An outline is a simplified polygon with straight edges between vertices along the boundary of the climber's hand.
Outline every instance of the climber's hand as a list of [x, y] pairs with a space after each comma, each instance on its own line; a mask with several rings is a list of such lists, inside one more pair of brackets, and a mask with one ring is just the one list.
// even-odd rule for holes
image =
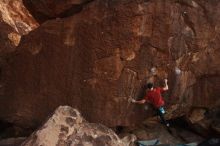
[[167, 84], [168, 80], [166, 79], [164, 79], [165, 85], [163, 88], [164, 91], [167, 91], [168, 89], [168, 82]]
[[168, 79], [164, 79], [165, 83], [169, 82], [168, 81]]
[[131, 101], [132, 103], [136, 103], [136, 100], [132, 99]]

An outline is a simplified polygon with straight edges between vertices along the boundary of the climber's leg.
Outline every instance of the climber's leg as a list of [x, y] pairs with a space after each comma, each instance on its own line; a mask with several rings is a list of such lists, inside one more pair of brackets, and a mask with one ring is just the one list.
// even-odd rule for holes
[[168, 127], [170, 126], [168, 122], [165, 120], [164, 116], [165, 112], [163, 108], [164, 107], [161, 107], [157, 109], [157, 112], [159, 116], [162, 123], [163, 124]]

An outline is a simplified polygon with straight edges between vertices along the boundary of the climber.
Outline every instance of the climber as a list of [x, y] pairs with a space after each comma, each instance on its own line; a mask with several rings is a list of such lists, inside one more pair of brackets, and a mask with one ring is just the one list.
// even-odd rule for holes
[[165, 80], [165, 86], [162, 88], [159, 87], [155, 88], [153, 87], [153, 83], [148, 83], [147, 86], [146, 95], [143, 99], [138, 101], [133, 99], [131, 100], [133, 104], [134, 103], [143, 104], [147, 102], [151, 103], [154, 107], [156, 109], [157, 113], [158, 114], [160, 118], [162, 123], [168, 127], [170, 126], [168, 122], [165, 120], [164, 116], [165, 112], [164, 107], [163, 107], [165, 103], [162, 96], [161, 97], [161, 93], [163, 93], [163, 92], [168, 90], [168, 83], [167, 85], [168, 80], [166, 78]]

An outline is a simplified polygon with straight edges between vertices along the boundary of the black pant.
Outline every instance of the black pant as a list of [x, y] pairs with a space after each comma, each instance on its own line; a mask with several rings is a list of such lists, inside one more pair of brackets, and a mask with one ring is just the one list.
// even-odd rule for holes
[[162, 123], [163, 124], [167, 126], [168, 124], [169, 123], [165, 120], [164, 115], [159, 109], [158, 107], [157, 111], [157, 115], [158, 114]]

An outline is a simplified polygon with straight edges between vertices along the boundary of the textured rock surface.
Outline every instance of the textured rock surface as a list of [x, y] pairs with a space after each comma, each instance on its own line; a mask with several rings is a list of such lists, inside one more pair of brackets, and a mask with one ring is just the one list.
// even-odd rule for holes
[[[0, 40], [1, 38], [0, 43], [0, 54], [1, 56], [6, 53], [13, 52], [18, 45], [20, 41], [21, 36], [10, 26], [4, 22], [2, 21], [0, 21]], [[0, 61], [1, 63], [2, 65], [2, 61]]]
[[89, 123], [85, 121], [78, 111], [70, 107], [66, 106], [60, 106], [55, 112], [51, 118], [38, 130], [31, 135], [22, 145], [23, 146], [78, 146], [76, 145], [85, 146], [125, 146], [122, 142], [114, 132], [108, 128], [104, 126], [99, 124]]
[[[19, 44], [22, 36], [27, 34], [32, 30], [38, 27], [39, 25], [29, 13], [27, 9], [24, 6], [22, 0], [1, 0], [0, 3], [0, 95], [3, 99], [1, 97], [0, 101], [2, 105], [3, 104], [7, 103], [4, 98], [4, 94], [5, 90], [5, 80], [3, 79], [4, 73], [3, 69], [4, 67], [10, 59], [8, 59], [8, 56], [10, 56], [10, 53], [14, 52]], [[2, 112], [6, 111], [3, 107]]]
[[[1, 0], [0, 3], [0, 96], [4, 96], [3, 94], [5, 89], [4, 88], [4, 80], [2, 77], [2, 75], [4, 71], [2, 71], [3, 66], [5, 66], [8, 59], [7, 58], [10, 53], [15, 51], [20, 42], [21, 36], [27, 34], [32, 30], [38, 27], [38, 24], [29, 13], [22, 3], [22, 0]], [[4, 104], [3, 100], [1, 104]]]
[[[209, 108], [219, 103], [220, 63], [219, 59], [220, 57], [220, 16], [220, 2], [217, 0], [210, 1], [200, 0], [184, 0], [180, 1], [172, 0], [168, 1], [160, 0], [141, 1], [131, 0], [127, 1], [121, 0], [116, 1], [104, 0], [95, 0], [87, 5], [81, 12], [71, 17], [48, 21], [42, 24], [37, 30], [33, 31], [23, 38], [17, 52], [8, 64], [4, 70], [6, 71], [4, 78], [6, 82], [4, 93], [0, 108], [0, 117], [18, 125], [25, 127], [30, 127], [38, 124], [51, 112], [60, 104], [67, 104], [78, 108], [89, 121], [103, 123], [109, 126], [124, 125], [132, 125], [147, 117], [152, 115], [152, 110], [144, 111], [142, 106], [132, 105], [127, 101], [131, 97], [137, 98], [141, 96], [143, 92], [141, 88], [147, 81], [153, 81], [156, 85], [160, 85], [163, 78], [168, 77], [170, 89], [170, 91], [165, 97], [168, 104], [174, 104], [170, 108], [170, 117], [180, 116], [188, 112], [191, 106], [200, 106]], [[10, 103], [10, 107], [5, 113], [4, 109], [9, 105], [6, 103]]]
[[137, 137], [133, 134], [126, 134], [126, 136], [125, 136], [121, 139], [124, 145], [125, 146], [135, 146], [136, 145], [135, 142], [137, 139]]
[[20, 35], [26, 34], [37, 27], [38, 27], [38, 23], [35, 20], [30, 14], [28, 10], [24, 7], [22, 0], [1, 0], [0, 3], [0, 16], [4, 22], [11, 26], [17, 33], [22, 34]]

